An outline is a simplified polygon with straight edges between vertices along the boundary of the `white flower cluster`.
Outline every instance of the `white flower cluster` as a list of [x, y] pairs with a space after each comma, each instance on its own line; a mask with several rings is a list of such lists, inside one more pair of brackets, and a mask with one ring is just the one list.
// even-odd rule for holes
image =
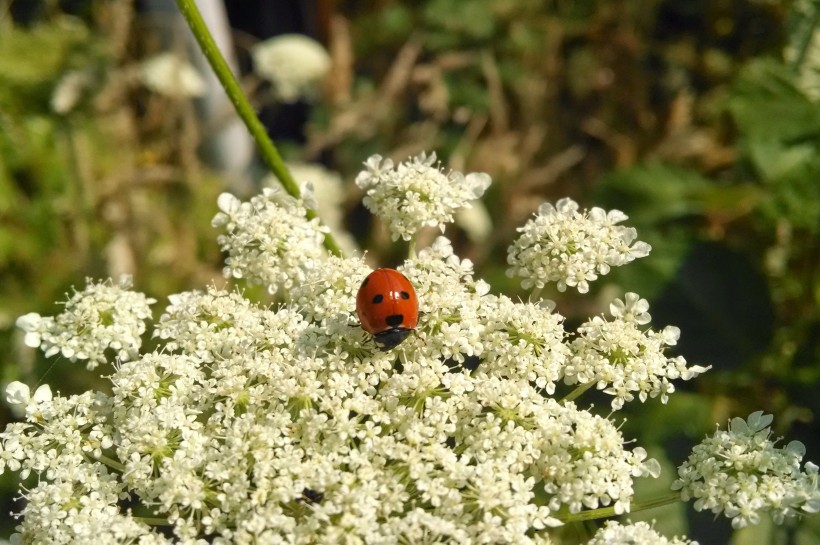
[[428, 155], [423, 153], [398, 164], [395, 168], [392, 160], [374, 154], [365, 163], [366, 169], [357, 176], [356, 183], [365, 192], [364, 203], [367, 208], [387, 223], [393, 239], [410, 240], [423, 226], [438, 227], [443, 230], [444, 224], [452, 221], [455, 210], [470, 206], [470, 201], [480, 198], [491, 183], [490, 177], [484, 173], [463, 174], [455, 171], [446, 174], [436, 165], [436, 153]]
[[45, 317], [32, 312], [17, 319], [17, 327], [26, 332], [25, 345], [36, 348], [40, 347], [48, 357], [59, 354], [72, 361], [87, 360], [87, 369], [94, 369], [98, 364], [107, 362], [106, 351], [110, 347], [122, 361], [137, 357], [141, 344], [141, 336], [146, 330], [146, 320], [151, 318], [150, 305], [156, 301], [140, 293], [128, 290], [132, 285], [131, 277], [124, 274], [116, 285], [111, 281], [95, 283], [88, 278], [86, 288], [81, 292], [76, 292], [64, 304], [64, 311], [53, 317]]
[[633, 392], [637, 392], [641, 402], [660, 396], [663, 403], [667, 402], [669, 394], [675, 389], [671, 381], [676, 379], [689, 380], [711, 368], [694, 365], [687, 367], [685, 359], [680, 356], [669, 358], [664, 354], [665, 347], [676, 345], [680, 332], [677, 327], [667, 326], [661, 331], [639, 328], [651, 321], [648, 302], [632, 292], [626, 294], [624, 300], [617, 299], [609, 306], [614, 321], [607, 321], [597, 316], [578, 327], [578, 337], [573, 340], [570, 346], [572, 355], [568, 364], [564, 369], [564, 380], [569, 384], [582, 384], [595, 383], [597, 388], [612, 396], [612, 410], [620, 410], [626, 402], [634, 399]]
[[306, 271], [318, 265], [327, 255], [321, 244], [328, 229], [321, 226], [318, 219], [307, 220], [305, 208], [301, 202], [273, 188], [265, 188], [262, 195], [253, 196], [249, 202], [243, 202], [227, 192], [218, 197], [219, 212], [212, 221], [212, 226], [225, 229], [226, 233], [218, 236], [217, 240], [222, 250], [228, 254], [224, 271], [226, 277], [243, 278], [252, 284], [264, 285], [271, 294], [277, 292], [280, 287], [288, 289], [304, 281]]
[[[91, 392], [72, 397], [33, 395], [17, 385], [9, 391], [15, 402], [28, 404], [27, 421], [11, 425], [0, 437], [0, 459], [6, 468], [41, 474], [41, 482], [28, 493], [19, 532], [24, 540], [49, 543], [52, 536], [83, 536], [102, 525], [126, 539], [160, 542], [163, 537], [117, 503], [126, 495], [169, 522], [179, 543], [203, 539], [218, 543], [283, 542], [334, 542], [353, 538], [364, 542], [547, 543], [547, 529], [560, 523], [552, 515], [561, 509], [571, 513], [607, 505], [628, 513], [635, 477], [656, 474], [656, 465], [639, 446], [630, 450], [615, 423], [544, 395], [539, 383], [549, 383], [567, 352], [561, 342], [561, 319], [546, 308], [488, 296], [486, 283], [472, 279], [472, 265], [454, 255], [448, 240], [441, 238], [404, 267], [429, 312], [416, 334], [395, 352], [381, 352], [351, 320], [356, 289], [368, 270], [361, 259], [331, 258], [291, 291], [293, 303], [273, 310], [256, 306], [237, 293], [215, 289], [173, 295], [153, 334], [163, 343], [156, 351], [116, 365], [111, 377], [113, 395]], [[494, 314], [483, 338], [462, 337], [484, 313]], [[463, 348], [480, 357], [479, 372], [457, 364]], [[513, 343], [521, 360], [514, 365], [501, 348]]]
[[679, 537], [667, 538], [661, 535], [649, 524], [642, 521], [626, 524], [622, 524], [616, 521], [607, 521], [586, 545], [619, 545], [623, 544], [634, 545], [698, 545], [698, 542]]
[[157, 545], [170, 543], [162, 535], [152, 532], [148, 525], [120, 511], [117, 502], [126, 497], [117, 475], [108, 472], [103, 465], [80, 464], [69, 474], [63, 470], [58, 479], [42, 483], [24, 495], [27, 501], [36, 505], [62, 506], [62, 509], [29, 510], [21, 527], [25, 536], [27, 528], [34, 528], [36, 539], [29, 541], [12, 539], [12, 543], [92, 543], [102, 545], [114, 545], [124, 543], [138, 543], [142, 545]]
[[781, 448], [777, 448], [769, 426], [774, 418], [759, 411], [750, 415], [747, 419], [733, 418], [727, 431], [717, 431], [694, 448], [690, 456], [678, 469], [679, 478], [671, 485], [674, 490], [680, 489], [683, 501], [695, 498], [694, 508], [699, 511], [708, 509], [716, 514], [723, 513], [732, 520], [732, 527], [739, 528], [758, 523], [761, 513], [769, 512], [776, 523], [782, 523], [784, 519], [804, 513], [817, 513], [820, 509], [820, 489], [818, 485], [818, 466], [808, 461], [801, 472], [800, 463], [805, 453], [805, 445], [795, 440]]
[[[228, 252], [226, 274], [287, 292], [286, 303], [272, 309], [251, 302], [240, 292], [212, 288], [173, 295], [153, 330], [155, 351], [138, 354], [139, 346], [109, 332], [142, 332], [150, 300], [108, 284], [91, 285], [66, 304], [67, 319], [20, 318], [30, 345], [44, 345], [47, 353], [113, 362], [110, 393], [91, 391], [68, 397], [14, 383], [7, 388], [7, 400], [25, 416], [0, 434], [0, 468], [40, 477], [26, 497], [15, 540], [25, 543], [213, 543], [218, 545], [262, 543], [550, 543], [550, 529], [596, 508], [620, 515], [631, 511], [634, 478], [658, 476], [660, 465], [639, 446], [630, 447], [616, 423], [566, 399], [552, 398], [558, 385], [593, 385], [614, 396], [614, 409], [635, 397], [668, 396], [672, 379], [687, 379], [706, 370], [662, 354], [678, 338], [678, 329], [648, 330], [648, 303], [631, 293], [611, 305], [614, 321], [592, 318], [572, 340], [551, 303], [524, 303], [491, 293], [488, 283], [474, 278], [472, 262], [460, 259], [443, 236], [399, 267], [415, 287], [421, 313], [414, 333], [393, 351], [381, 351], [355, 320], [356, 293], [370, 269], [361, 258], [327, 257], [321, 247], [323, 232], [315, 221], [306, 221], [303, 203], [269, 190], [245, 203], [223, 193], [213, 225], [224, 228], [219, 244]], [[710, 440], [680, 469], [682, 495], [698, 498], [699, 505], [752, 521], [757, 511], [817, 510], [817, 467], [799, 473], [800, 448], [773, 449], [757, 420], [747, 426], [734, 423], [727, 438]], [[388, 173], [367, 173], [364, 178], [412, 177], [430, 172], [446, 185], [459, 180], [474, 196], [485, 188], [487, 179], [442, 174], [424, 157]], [[606, 525], [590, 543], [689, 543], [681, 539], [663, 541], [647, 524]], [[436, 219], [422, 205], [404, 222], [408, 233]], [[394, 201], [402, 215], [421, 193]], [[705, 491], [721, 490], [719, 504], [712, 503]], [[53, 335], [57, 323], [71, 335]], [[714, 484], [718, 470], [727, 475]], [[120, 351], [105, 356], [106, 346]]]
[[164, 52], [144, 61], [140, 66], [139, 77], [141, 81], [147, 88], [156, 93], [171, 97], [202, 97], [207, 91], [207, 85], [197, 69], [185, 59], [177, 54], [170, 52]]
[[307, 36], [299, 34], [285, 34], [266, 40], [255, 45], [251, 51], [256, 72], [262, 77], [271, 82], [274, 95], [283, 102], [292, 103], [301, 98], [313, 98], [319, 85], [331, 67], [331, 58], [322, 45]]
[[[346, 196], [345, 188], [341, 175], [337, 172], [329, 170], [320, 164], [296, 162], [288, 161], [287, 166], [294, 179], [299, 183], [302, 199], [307, 207], [314, 209], [322, 222], [332, 231], [334, 237], [342, 249], [348, 254], [357, 253], [358, 247], [355, 240], [346, 229], [344, 225], [344, 208]], [[281, 182], [272, 174], [263, 179], [261, 183], [263, 187], [271, 187], [282, 188]]]
[[617, 225], [629, 218], [619, 210], [606, 211], [596, 207], [580, 213], [578, 204], [569, 197], [558, 201], [555, 206], [549, 203], [542, 204], [534, 218], [518, 229], [521, 234], [508, 249], [509, 277], [521, 276], [524, 289], [543, 288], [547, 283], [556, 282], [558, 290], [564, 292], [568, 286], [574, 287], [581, 293], [588, 293], [589, 283], [608, 273], [612, 267], [620, 266], [647, 255], [651, 248], [646, 242], [636, 241], [637, 234], [636, 229]]

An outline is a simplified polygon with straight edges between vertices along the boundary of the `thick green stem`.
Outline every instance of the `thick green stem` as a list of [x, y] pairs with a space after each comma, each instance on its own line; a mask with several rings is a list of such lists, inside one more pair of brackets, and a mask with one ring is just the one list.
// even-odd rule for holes
[[94, 459], [101, 462], [107, 466], [117, 471], [122, 472], [125, 470], [125, 466], [120, 462], [109, 457], [104, 455], [100, 455], [100, 456]]
[[168, 520], [164, 518], [152, 517], [142, 517], [136, 516], [132, 518], [137, 522], [140, 522], [150, 526], [169, 526], [171, 525]]
[[[197, 7], [194, 0], [177, 0], [177, 5], [185, 18], [203, 53], [221, 83], [238, 114], [257, 143], [263, 159], [290, 195], [298, 198], [301, 194], [298, 185], [284, 163], [276, 148], [218, 48]], [[342, 255], [341, 249], [330, 233], [325, 235], [324, 246], [335, 255]], [[315, 210], [307, 209], [308, 220], [317, 217]]]
[[[616, 516], [614, 506], [609, 507], [584, 511], [575, 514], [567, 513], [553, 515], [558, 519], [566, 523], [586, 521]], [[644, 501], [632, 502], [630, 508], [630, 513], [634, 513], [676, 503], [681, 501], [680, 493], [672, 493], [667, 495]]]
[[416, 237], [417, 236], [413, 235], [409, 242], [408, 249], [408, 259], [414, 259], [416, 256]]
[[595, 384], [595, 381], [592, 381], [585, 384], [582, 384], [578, 386], [571, 392], [564, 397], [561, 401], [573, 401], [576, 399]]

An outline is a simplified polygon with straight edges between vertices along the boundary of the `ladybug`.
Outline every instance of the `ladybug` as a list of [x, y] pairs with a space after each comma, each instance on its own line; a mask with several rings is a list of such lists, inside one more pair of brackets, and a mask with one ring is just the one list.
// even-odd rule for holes
[[374, 336], [374, 341], [380, 350], [386, 351], [396, 347], [410, 335], [417, 324], [419, 315], [417, 298], [414, 287], [404, 275], [394, 269], [382, 268], [371, 272], [364, 280], [359, 289], [356, 300], [356, 310], [362, 328]]

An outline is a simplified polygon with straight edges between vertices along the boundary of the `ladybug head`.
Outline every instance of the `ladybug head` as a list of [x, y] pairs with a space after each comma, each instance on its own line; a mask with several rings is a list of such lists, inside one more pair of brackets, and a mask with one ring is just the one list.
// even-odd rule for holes
[[388, 351], [394, 348], [405, 340], [414, 330], [401, 327], [395, 327], [376, 334], [373, 337], [375, 343], [380, 351]]

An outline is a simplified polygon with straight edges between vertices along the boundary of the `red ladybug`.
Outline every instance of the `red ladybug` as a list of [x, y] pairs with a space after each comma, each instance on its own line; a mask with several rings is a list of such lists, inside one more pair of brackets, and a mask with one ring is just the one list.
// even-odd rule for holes
[[414, 287], [404, 275], [394, 269], [382, 268], [374, 271], [367, 276], [360, 286], [356, 301], [356, 310], [362, 328], [374, 336], [374, 341], [380, 350], [386, 351], [395, 347], [408, 337], [417, 324], [419, 315], [417, 298]]

